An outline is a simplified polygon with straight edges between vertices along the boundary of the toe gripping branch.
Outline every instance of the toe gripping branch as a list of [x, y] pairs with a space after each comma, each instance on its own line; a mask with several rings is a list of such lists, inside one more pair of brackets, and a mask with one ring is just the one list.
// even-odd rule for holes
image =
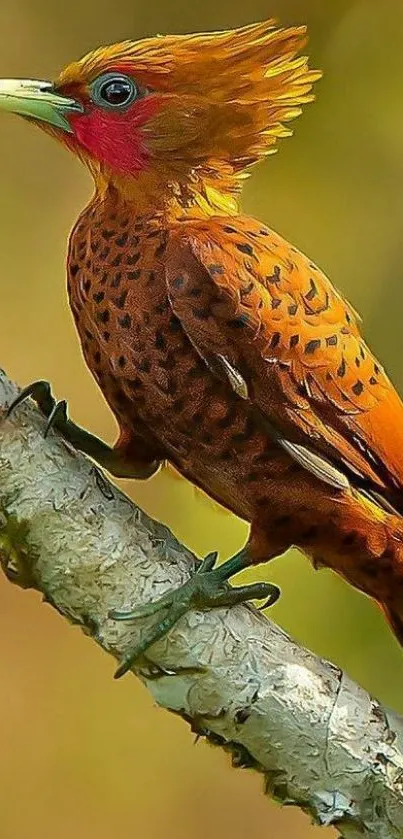
[[29, 397], [33, 398], [40, 410], [48, 420], [45, 431], [45, 438], [49, 433], [50, 429], [54, 426], [58, 425], [62, 422], [67, 423], [67, 404], [64, 400], [59, 402], [53, 397], [49, 383], [43, 380], [38, 380], [24, 388], [12, 402], [7, 411], [7, 417], [11, 416], [17, 407], [25, 402]]
[[254, 599], [265, 599], [262, 609], [266, 609], [277, 601], [281, 591], [276, 585], [269, 583], [256, 583], [235, 588], [231, 588], [228, 583], [229, 578], [249, 565], [247, 547], [216, 569], [217, 552], [208, 554], [191, 577], [178, 589], [168, 592], [155, 602], [142, 605], [128, 611], [113, 609], [108, 616], [115, 621], [133, 621], [156, 615], [159, 620], [149, 628], [123, 658], [114, 678], [122, 677], [140, 657], [155, 643], [166, 635], [182, 616], [192, 609], [204, 610], [235, 605]]

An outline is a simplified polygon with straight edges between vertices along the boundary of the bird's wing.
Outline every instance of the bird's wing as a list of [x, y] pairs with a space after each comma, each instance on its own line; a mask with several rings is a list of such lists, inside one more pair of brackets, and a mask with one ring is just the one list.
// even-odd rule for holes
[[250, 218], [180, 221], [172, 231], [167, 252], [167, 284], [172, 307], [192, 343], [216, 374], [226, 378], [239, 397], [250, 400], [269, 427], [304, 457], [310, 452], [327, 460], [344, 473], [396, 504], [396, 497], [403, 503], [400, 493], [403, 486], [403, 404], [383, 370], [360, 336], [357, 316], [316, 266], [273, 232]]

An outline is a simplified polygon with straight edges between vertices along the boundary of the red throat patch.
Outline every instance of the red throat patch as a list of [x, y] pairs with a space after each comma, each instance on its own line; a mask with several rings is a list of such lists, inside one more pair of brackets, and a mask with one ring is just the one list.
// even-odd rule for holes
[[84, 114], [72, 114], [69, 121], [74, 132], [75, 141], [88, 153], [102, 164], [108, 165], [114, 172], [124, 175], [137, 175], [146, 168], [150, 157], [142, 128], [158, 110], [159, 106], [157, 97], [149, 96], [137, 101], [124, 112], [119, 112], [93, 107]]

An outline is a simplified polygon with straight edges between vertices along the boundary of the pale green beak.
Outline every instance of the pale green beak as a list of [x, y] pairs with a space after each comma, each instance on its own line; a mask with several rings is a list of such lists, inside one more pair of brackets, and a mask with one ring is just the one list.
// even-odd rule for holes
[[48, 123], [53, 126], [68, 132], [73, 131], [67, 118], [68, 113], [83, 113], [83, 106], [75, 100], [61, 95], [56, 92], [53, 84], [49, 82], [20, 79], [0, 79], [0, 110], [10, 111], [19, 115]]

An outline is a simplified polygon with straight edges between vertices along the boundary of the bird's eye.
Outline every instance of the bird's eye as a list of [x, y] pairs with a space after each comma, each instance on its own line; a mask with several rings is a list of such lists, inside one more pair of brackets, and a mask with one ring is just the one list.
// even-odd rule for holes
[[94, 103], [104, 108], [117, 109], [127, 108], [136, 98], [138, 94], [138, 90], [136, 84], [130, 77], [114, 73], [109, 73], [101, 76], [92, 83], [91, 90], [91, 95]]

